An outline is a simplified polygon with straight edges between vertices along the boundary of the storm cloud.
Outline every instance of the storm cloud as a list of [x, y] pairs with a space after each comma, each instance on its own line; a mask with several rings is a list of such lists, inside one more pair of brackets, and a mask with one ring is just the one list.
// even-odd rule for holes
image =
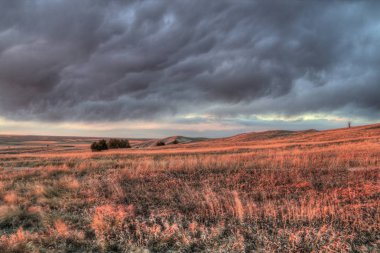
[[359, 116], [375, 120], [380, 117], [380, 36], [379, 1], [207, 1], [200, 0], [184, 1], [149, 1], [49, 0], [27, 1], [2, 1], [0, 8], [0, 116], [15, 120], [24, 119], [47, 121], [99, 121], [135, 119], [142, 120], [196, 113], [201, 113], [222, 118], [240, 115], [277, 114], [289, 116], [307, 113], [334, 113], [351, 117]]

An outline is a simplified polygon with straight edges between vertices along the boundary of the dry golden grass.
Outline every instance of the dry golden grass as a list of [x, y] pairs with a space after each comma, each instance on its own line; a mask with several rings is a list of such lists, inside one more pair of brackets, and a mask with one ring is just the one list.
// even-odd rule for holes
[[41, 153], [8, 154], [0, 156], [0, 252], [247, 252], [378, 252], [380, 248], [380, 125], [318, 132], [274, 133], [249, 134], [223, 139], [146, 149], [116, 150], [94, 153], [84, 150], [73, 152], [48, 151]]

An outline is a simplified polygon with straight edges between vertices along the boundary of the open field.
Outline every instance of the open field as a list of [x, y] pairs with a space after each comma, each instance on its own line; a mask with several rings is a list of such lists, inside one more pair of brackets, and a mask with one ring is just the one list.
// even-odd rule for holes
[[[94, 138], [44, 138], [1, 137], [0, 160], [0, 252], [252, 252], [380, 252], [380, 124], [366, 126], [317, 132], [313, 130], [297, 132], [277, 131], [244, 134], [228, 138], [208, 140], [158, 147], [137, 148], [91, 153], [88, 145]], [[137, 145], [149, 140], [137, 140], [131, 144]]]

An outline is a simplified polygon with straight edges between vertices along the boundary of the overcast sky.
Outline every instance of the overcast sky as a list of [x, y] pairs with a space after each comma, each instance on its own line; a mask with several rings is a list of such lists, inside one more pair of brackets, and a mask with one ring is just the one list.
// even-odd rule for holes
[[354, 125], [380, 122], [380, 1], [272, 1], [268, 0], [254, 1], [193, 0], [189, 1], [43, 0], [13, 0], [0, 2], [0, 134], [30, 134], [147, 137], [173, 135], [208, 136], [213, 137], [230, 135], [235, 133], [271, 129], [322, 129], [346, 126], [347, 120], [352, 120]]

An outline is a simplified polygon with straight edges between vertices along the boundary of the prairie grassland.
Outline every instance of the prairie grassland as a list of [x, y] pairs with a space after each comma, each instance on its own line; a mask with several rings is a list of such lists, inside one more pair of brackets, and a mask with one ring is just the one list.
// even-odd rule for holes
[[319, 252], [380, 252], [380, 126], [374, 126], [319, 132], [299, 132], [290, 135], [266, 136], [248, 135], [196, 143], [135, 150], [117, 150], [95, 153], [84, 150], [76, 152], [50, 152], [34, 154], [5, 154], [0, 156], [0, 252]]

